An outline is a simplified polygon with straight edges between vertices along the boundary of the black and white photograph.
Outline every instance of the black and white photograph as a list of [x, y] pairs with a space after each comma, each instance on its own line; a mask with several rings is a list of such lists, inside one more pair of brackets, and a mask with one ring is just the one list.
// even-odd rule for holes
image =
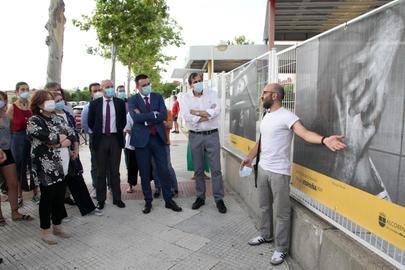
[[242, 67], [239, 73], [235, 74], [231, 82], [231, 93], [230, 97], [232, 106], [230, 106], [230, 133], [248, 139], [252, 141], [256, 141], [256, 123], [258, 119], [259, 112], [257, 110], [259, 99], [259, 91], [256, 84], [257, 74], [257, 69], [256, 62], [253, 62], [248, 65]]
[[295, 138], [294, 151], [294, 162], [379, 197], [400, 205], [405, 206], [405, 159], [404, 124], [405, 106], [405, 3], [403, 2], [394, 7], [383, 9], [371, 15], [339, 28], [297, 48], [297, 86], [296, 113], [307, 128], [324, 135], [343, 134], [347, 149], [338, 153], [331, 152], [319, 145], [309, 145], [299, 138]]

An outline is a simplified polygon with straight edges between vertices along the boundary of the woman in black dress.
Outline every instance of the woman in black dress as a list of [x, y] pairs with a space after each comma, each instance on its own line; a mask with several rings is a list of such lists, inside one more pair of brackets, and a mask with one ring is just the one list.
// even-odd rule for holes
[[79, 158], [79, 136], [76, 130], [76, 125], [74, 117], [67, 111], [65, 109], [65, 102], [61, 93], [57, 92], [53, 92], [55, 103], [55, 111], [58, 116], [62, 117], [75, 132], [76, 140], [70, 147], [70, 159], [68, 172], [65, 178], [66, 183], [69, 188], [72, 195], [82, 215], [92, 214], [101, 215], [103, 211], [96, 209], [96, 208], [91, 198], [86, 185], [82, 176], [83, 171], [83, 167], [81, 162]]

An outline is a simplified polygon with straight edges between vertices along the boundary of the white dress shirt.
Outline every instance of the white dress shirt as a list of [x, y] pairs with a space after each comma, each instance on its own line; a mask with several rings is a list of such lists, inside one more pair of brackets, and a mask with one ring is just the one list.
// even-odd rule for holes
[[[212, 91], [209, 89], [205, 89], [202, 95], [198, 97], [194, 95], [192, 91], [185, 94], [180, 102], [180, 113], [185, 121], [187, 129], [194, 131], [207, 131], [219, 128], [219, 117], [221, 109], [219, 100], [217, 96], [216, 92]], [[200, 116], [193, 115], [189, 112], [192, 110], [197, 110], [206, 111], [210, 116], [208, 121], [199, 122]]]
[[84, 106], [82, 111], [81, 114], [81, 126], [85, 133], [92, 134], [92, 130], [89, 128], [88, 123], [88, 118], [89, 108], [90, 102]]
[[[115, 108], [113, 100], [113, 98], [111, 98], [109, 103], [110, 109], [110, 133], [117, 133], [116, 123]], [[105, 133], [106, 114], [107, 98], [103, 97], [103, 124], [103, 133]]]
[[130, 150], [135, 150], [135, 147], [134, 147], [130, 145], [131, 135], [133, 134], [129, 133], [132, 131], [133, 121], [132, 116], [131, 118], [130, 113], [128, 113], [127, 116], [127, 120], [126, 125], [124, 129], [124, 131], [126, 134], [125, 140], [126, 138], [125, 148], [129, 149]]

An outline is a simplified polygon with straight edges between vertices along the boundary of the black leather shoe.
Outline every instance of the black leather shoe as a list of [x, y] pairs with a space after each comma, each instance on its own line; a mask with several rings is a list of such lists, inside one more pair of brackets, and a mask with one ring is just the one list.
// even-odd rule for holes
[[102, 210], [103, 209], [105, 205], [105, 201], [99, 201], [97, 204], [96, 208], [100, 210]]
[[223, 201], [224, 200], [218, 200], [216, 203], [216, 205], [218, 209], [219, 212], [224, 214], [225, 213], [227, 212], [227, 209]]
[[175, 201], [171, 200], [165, 203], [165, 207], [172, 210], [176, 212], [181, 212], [182, 210], [182, 208], [177, 205]]
[[194, 210], [198, 209], [202, 206], [205, 205], [205, 200], [199, 197], [198, 196], [196, 200], [192, 205], [192, 209]]
[[153, 198], [159, 198], [160, 196], [160, 191], [158, 190], [156, 190], [153, 196], [155, 197]]
[[141, 211], [145, 214], [146, 214], [150, 213], [152, 208], [152, 204], [150, 203], [146, 203], [144, 209]]
[[76, 202], [72, 199], [69, 197], [68, 197], [64, 199], [64, 203], [67, 204], [72, 205], [76, 205]]
[[126, 205], [125, 204], [122, 200], [117, 200], [113, 201], [113, 204], [120, 208], [125, 208]]

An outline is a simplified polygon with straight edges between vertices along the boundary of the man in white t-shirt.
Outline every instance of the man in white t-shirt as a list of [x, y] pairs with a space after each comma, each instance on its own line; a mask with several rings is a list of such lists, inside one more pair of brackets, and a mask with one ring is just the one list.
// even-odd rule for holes
[[[272, 242], [274, 236], [275, 246], [275, 251], [271, 259], [271, 264], [276, 265], [281, 264], [286, 256], [289, 248], [290, 228], [290, 218], [291, 212], [289, 194], [290, 173], [291, 165], [290, 157], [292, 138], [294, 133], [309, 143], [322, 144], [329, 148], [332, 151], [344, 149], [346, 146], [342, 141], [343, 136], [335, 135], [327, 137], [308, 130], [304, 127], [295, 114], [282, 107], [282, 101], [284, 97], [284, 90], [282, 86], [278, 84], [269, 84], [264, 89], [261, 96], [264, 108], [267, 112], [263, 118], [260, 128], [261, 135], [260, 146], [260, 159], [258, 169], [258, 184], [260, 215], [260, 231], [261, 235], [250, 240], [249, 245], [257, 245]], [[253, 159], [257, 157], [259, 146], [258, 142], [248, 155], [241, 163], [241, 167], [246, 166], [251, 167]], [[274, 213], [275, 222], [274, 235], [273, 233], [273, 211]]]

